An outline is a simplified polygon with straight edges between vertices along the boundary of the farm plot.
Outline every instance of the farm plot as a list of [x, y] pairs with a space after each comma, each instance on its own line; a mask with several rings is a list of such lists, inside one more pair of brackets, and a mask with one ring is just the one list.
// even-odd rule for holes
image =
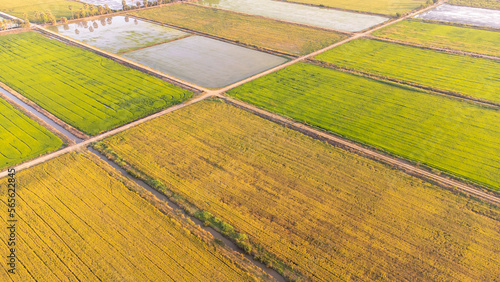
[[196, 3], [205, 5], [240, 12], [299, 23], [319, 27], [350, 32], [355, 32], [363, 30], [382, 23], [389, 19], [386, 17], [378, 16], [355, 13], [302, 5], [270, 0], [201, 0]]
[[158, 70], [165, 73], [204, 87], [217, 88], [225, 86], [266, 70], [286, 62], [286, 58], [269, 54], [208, 38], [199, 36], [192, 36], [190, 37], [159, 45], [126, 53], [122, 55], [124, 57]]
[[67, 45], [55, 40], [51, 40], [33, 32], [28, 32], [0, 37], [0, 80], [23, 95], [62, 120], [84, 132], [93, 135], [148, 115], [170, 106], [181, 102], [191, 97], [192, 93], [179, 87], [125, 66], [91, 52]]
[[36, 20], [34, 16], [35, 11], [41, 12], [50, 11], [58, 19], [62, 17], [65, 17], [69, 19], [72, 15], [72, 13], [69, 9], [70, 4], [75, 12], [83, 8], [83, 4], [76, 1], [40, 0], [25, 0], [21, 1], [5, 0], [0, 0], [0, 11], [4, 12], [22, 19], [25, 12], [27, 14], [30, 21], [35, 22]]
[[[88, 3], [96, 6], [100, 5], [102, 6], [107, 5], [113, 10], [122, 10], [123, 8], [123, 0], [79, 0], [82, 2]], [[141, 7], [143, 5], [143, 1], [131, 0], [125, 0], [126, 5], [136, 7], [136, 2], [140, 2]]]
[[311, 125], [380, 149], [413, 161], [421, 163], [476, 182], [489, 187], [500, 192], [500, 111], [442, 96], [429, 94], [394, 84], [386, 83], [346, 73], [307, 64], [297, 64], [243, 85], [228, 92], [232, 96], [263, 108]]
[[8, 167], [39, 156], [45, 153], [59, 149], [63, 143], [61, 140], [48, 130], [16, 109], [1, 97], [0, 100], [0, 171]]
[[194, 30], [225, 38], [247, 44], [285, 52], [292, 54], [304, 55], [320, 49], [346, 38], [347, 36], [339, 33], [290, 24], [274, 20], [253, 16], [199, 6], [183, 4], [171, 5], [155, 9], [150, 9], [132, 13], [132, 15], [135, 15], [156, 21]]
[[492, 9], [500, 10], [500, 1], [496, 0], [450, 0], [446, 3], [457, 5], [475, 7], [481, 8]]
[[500, 86], [500, 65], [499, 61], [446, 53], [437, 51], [368, 39], [359, 39], [330, 50], [317, 56], [315, 58], [338, 66], [396, 79], [434, 88], [453, 92], [499, 103], [500, 97], [498, 90]]
[[48, 29], [61, 34], [75, 39], [104, 50], [114, 53], [121, 53], [165, 42], [190, 35], [189, 34], [178, 30], [123, 16], [115, 16], [89, 21], [83, 21], [64, 25], [54, 26], [49, 26]]
[[[167, 210], [168, 216], [162, 213], [155, 207], [134, 192], [129, 191], [135, 184], [121, 178], [106, 164], [90, 153], [71, 153], [16, 174], [18, 184], [16, 200], [17, 232], [16, 252], [18, 256], [17, 272], [15, 276], [7, 273], [5, 264], [0, 270], [0, 280], [6, 281], [115, 281], [252, 281], [254, 277], [237, 266], [190, 232], [188, 226]], [[7, 257], [8, 251], [6, 244], [2, 244], [1, 252], [3, 257]], [[2, 201], [2, 209], [8, 211], [5, 197]], [[7, 221], [7, 212], [0, 214], [2, 221]], [[1, 183], [7, 183], [7, 179], [3, 178]], [[8, 231], [4, 227], [3, 236]]]
[[426, 3], [426, 0], [379, 0], [367, 2], [363, 0], [296, 0], [292, 0], [289, 2], [297, 2], [324, 6], [345, 9], [356, 11], [369, 12], [390, 15], [394, 15], [397, 13], [403, 13], [408, 12], [417, 8]]
[[431, 10], [415, 16], [415, 18], [419, 18], [433, 20], [473, 25], [496, 28], [499, 29], [500, 27], [500, 11], [496, 10], [492, 10], [479, 8], [475, 8], [443, 4]]
[[[149, 122], [104, 140], [103, 144], [130, 164], [167, 187], [202, 210], [201, 216], [209, 220], [212, 215], [232, 226], [239, 232], [248, 235], [249, 243], [261, 246], [252, 249], [262, 260], [278, 269], [282, 268], [289, 278], [295, 277], [272, 256], [303, 273], [303, 280], [325, 281], [386, 279], [399, 281], [411, 278], [419, 280], [489, 280], [499, 276], [500, 269], [491, 266], [499, 263], [497, 254], [500, 250], [500, 211], [436, 187], [375, 162], [326, 144], [221, 102], [203, 101]], [[273, 255], [261, 253], [261, 249], [268, 251]], [[248, 242], [241, 235], [240, 242]]]
[[446, 25], [411, 20], [400, 22], [389, 26], [373, 33], [375, 36], [409, 42], [428, 46], [452, 49], [496, 56], [500, 56], [500, 33], [493, 31], [482, 30], [455, 26]]

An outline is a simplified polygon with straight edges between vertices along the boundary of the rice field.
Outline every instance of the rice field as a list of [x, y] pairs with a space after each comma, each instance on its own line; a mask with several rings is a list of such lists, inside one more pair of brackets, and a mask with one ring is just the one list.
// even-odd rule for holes
[[255, 80], [229, 91], [229, 95], [262, 108], [310, 125], [383, 150], [390, 153], [449, 173], [458, 177], [465, 178], [500, 192], [500, 111], [443, 96], [430, 94], [394, 84], [382, 82], [342, 72], [302, 63], [296, 64], [274, 73]]
[[302, 55], [318, 50], [346, 38], [344, 34], [285, 23], [269, 19], [199, 6], [183, 4], [176, 4], [154, 9], [142, 10], [131, 14], [168, 24], [203, 32], [212, 35], [225, 38], [254, 46], [261, 47], [293, 54]]
[[[203, 211], [206, 216], [213, 216], [241, 233], [238, 240], [250, 246], [250, 252], [266, 263], [281, 271], [290, 279], [319, 281], [370, 280], [493, 280], [500, 275], [499, 263], [500, 241], [500, 211], [496, 209], [429, 184], [383, 165], [313, 139], [239, 109], [218, 101], [203, 101], [136, 127], [104, 140], [103, 146], [114, 152], [131, 165], [178, 195], [173, 198], [185, 199]], [[310, 102], [316, 106], [325, 100], [314, 97]], [[288, 91], [292, 98], [297, 92]], [[282, 262], [295, 270], [282, 266]]]
[[423, 22], [414, 20], [407, 20], [389, 26], [373, 33], [374, 36], [419, 44], [427, 46], [451, 49], [495, 56], [500, 57], [500, 34], [499, 32], [447, 25]]
[[500, 10], [500, 1], [496, 0], [450, 0], [446, 2], [454, 5], [466, 6], [482, 8]]
[[408, 12], [420, 7], [421, 5], [426, 4], [427, 0], [383, 0], [369, 1], [369, 2], [362, 0], [295, 0], [291, 0], [291, 2], [295, 2], [338, 8], [356, 11], [377, 13], [380, 14], [384, 14], [393, 16], [397, 13], [403, 13]]
[[326, 28], [340, 31], [355, 32], [361, 31], [385, 22], [390, 19], [388, 17], [363, 14], [316, 7], [270, 0], [200, 0], [195, 3], [203, 5], [254, 15], [260, 16], [318, 27]]
[[82, 49], [66, 45], [56, 40], [52, 40], [34, 32], [0, 36], [0, 80], [21, 94], [67, 123], [87, 134], [94, 135], [156, 112], [160, 110], [181, 102], [192, 96], [191, 92], [136, 70], [124, 66], [111, 60]]
[[88, 21], [83, 21], [55, 26], [49, 26], [48, 29], [112, 53], [123, 53], [185, 37], [190, 35], [190, 34], [174, 29], [131, 18], [127, 16], [114, 16]]
[[495, 60], [485, 59], [447, 53], [399, 44], [366, 39], [358, 39], [330, 50], [315, 57], [315, 58], [338, 66], [366, 72], [372, 74], [394, 78], [403, 81], [409, 82], [442, 90], [450, 91], [469, 96], [499, 103], [500, 97], [498, 90], [500, 86], [500, 63]]
[[63, 141], [56, 136], [51, 132], [15, 108], [4, 99], [0, 98], [0, 162], [0, 170], [13, 166], [22, 162], [39, 156], [48, 152], [54, 151], [58, 149], [63, 145]]
[[70, 4], [74, 11], [78, 11], [83, 7], [83, 3], [75, 1], [47, 0], [25, 0], [21, 1], [17, 0], [0, 0], [0, 11], [4, 12], [22, 19], [25, 12], [28, 16], [30, 22], [37, 22], [34, 16], [35, 12], [41, 12], [50, 11], [58, 20], [62, 17], [70, 18], [72, 17], [72, 13], [69, 9]]
[[[3, 262], [0, 271], [0, 280], [5, 281], [184, 281], [254, 281], [258, 278], [241, 266], [229, 260], [220, 252], [200, 239], [190, 231], [190, 227], [171, 211], [164, 214], [133, 191], [135, 184], [123, 179], [109, 166], [89, 152], [67, 154], [16, 174], [17, 185], [16, 208], [16, 253], [18, 257], [16, 274], [7, 274], [8, 266]], [[7, 197], [2, 197], [1, 202], [4, 212], [0, 214], [2, 221], [7, 222]], [[6, 244], [2, 244], [1, 253], [5, 259], [9, 252]], [[7, 234], [7, 229], [2, 227], [2, 238]], [[1, 183], [7, 183], [7, 179], [0, 179]]]
[[468, 7], [443, 4], [433, 9], [420, 14], [414, 17], [417, 18], [450, 22], [462, 24], [474, 25], [493, 28], [500, 29], [500, 10], [494, 10], [479, 8]]

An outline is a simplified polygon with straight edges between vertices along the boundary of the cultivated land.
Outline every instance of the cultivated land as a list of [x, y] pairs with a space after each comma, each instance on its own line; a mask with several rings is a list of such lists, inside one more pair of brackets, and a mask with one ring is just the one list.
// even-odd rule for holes
[[[135, 184], [120, 178], [110, 167], [95, 156], [88, 153], [71, 153], [19, 173], [15, 176], [19, 184], [17, 190], [17, 216], [18, 222], [16, 251], [19, 256], [16, 275], [7, 274], [5, 264], [0, 270], [1, 281], [58, 281], [63, 280], [96, 281], [172, 281], [246, 281], [253, 280], [251, 276], [237, 267], [220, 253], [189, 232], [184, 223], [180, 223], [179, 218], [167, 216], [134, 192], [127, 189]], [[2, 257], [7, 257], [7, 246], [2, 244]], [[7, 212], [3, 212], [0, 216], [6, 223]], [[2, 209], [7, 210], [5, 197], [2, 201]], [[2, 234], [6, 234], [7, 229], [3, 228]], [[4, 177], [2, 183], [8, 182]]]
[[88, 134], [93, 135], [137, 119], [183, 101], [190, 97], [192, 93], [179, 87], [133, 69], [124, 66], [111, 60], [79, 48], [66, 45], [58, 41], [49, 39], [35, 32], [28, 32], [0, 37], [0, 80], [21, 94], [67, 123]]
[[468, 7], [443, 4], [423, 13], [419, 14], [414, 17], [425, 19], [441, 21], [446, 21], [455, 23], [475, 25], [493, 28], [500, 29], [500, 11], [488, 9]]
[[166, 6], [156, 9], [149, 9], [131, 14], [150, 19], [156, 21], [194, 30], [216, 36], [225, 38], [250, 45], [284, 52], [292, 54], [303, 55], [320, 49], [346, 38], [346, 35], [334, 32], [310, 28], [298, 25], [290, 24], [269, 19], [197, 6], [184, 4]]
[[470, 28], [446, 25], [410, 20], [406, 20], [377, 31], [372, 34], [379, 37], [403, 41], [433, 47], [437, 47], [497, 56], [500, 56], [500, 32], [481, 30]]
[[89, 21], [84, 21], [68, 24], [56, 26], [49, 26], [48, 29], [104, 50], [114, 53], [121, 53], [130, 51], [173, 40], [190, 35], [190, 34], [174, 29], [138, 20], [124, 16], [104, 17], [97, 20]]
[[386, 83], [350, 74], [306, 64], [297, 64], [277, 72], [255, 80], [228, 92], [229, 95], [262, 108], [326, 130], [345, 137], [430, 166], [469, 179], [500, 192], [500, 111], [442, 96], [429, 94], [394, 84]]
[[[210, 214], [231, 225], [239, 232], [248, 235], [249, 241], [261, 247], [253, 250], [266, 262], [280, 269], [280, 264], [273, 260], [274, 256], [303, 273], [306, 279], [331, 281], [352, 279], [365, 280], [381, 279], [402, 280], [410, 277], [417, 280], [490, 280], [500, 276], [498, 253], [500, 249], [500, 211], [429, 184], [375, 162], [326, 144], [221, 102], [204, 101], [190, 106], [107, 139], [103, 143], [129, 163], [177, 194], [174, 198], [184, 198], [206, 212], [201, 214], [210, 221]], [[262, 248], [273, 254], [261, 254]], [[240, 234], [241, 242], [248, 241]], [[292, 276], [286, 269], [285, 274]]]
[[49, 10], [58, 20], [63, 17], [69, 18], [73, 15], [69, 9], [69, 5], [72, 6], [74, 11], [78, 11], [83, 8], [83, 4], [75, 1], [42, 0], [25, 0], [21, 1], [17, 0], [0, 0], [0, 11], [4, 12], [22, 19], [25, 12], [27, 14], [30, 21], [35, 22], [36, 20], [34, 16], [35, 11], [42, 12]]
[[0, 100], [0, 153], [0, 171], [8, 167], [39, 156], [45, 153], [56, 150], [62, 146], [63, 141], [61, 140], [48, 130], [16, 109], [1, 97]]
[[446, 3], [457, 5], [474, 7], [492, 9], [500, 10], [500, 1], [496, 0], [450, 0]]
[[500, 85], [500, 65], [499, 61], [446, 53], [432, 50], [369, 39], [357, 39], [321, 54], [314, 58], [338, 66], [396, 79], [442, 90], [446, 90], [473, 97], [500, 103], [500, 96], [498, 92]]
[[296, 2], [309, 4], [320, 5], [337, 8], [352, 10], [356, 11], [369, 12], [390, 15], [394, 15], [397, 13], [403, 13], [408, 12], [417, 8], [426, 3], [426, 0], [379, 0], [367, 2], [363, 0], [295, 0], [291, 0], [291, 2]]

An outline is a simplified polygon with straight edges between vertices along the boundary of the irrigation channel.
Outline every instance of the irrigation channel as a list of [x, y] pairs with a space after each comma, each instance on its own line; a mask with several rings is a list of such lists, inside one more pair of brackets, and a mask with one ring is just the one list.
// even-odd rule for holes
[[176, 212], [179, 212], [186, 217], [189, 218], [204, 230], [210, 233], [213, 237], [223, 241], [226, 246], [235, 251], [244, 255], [248, 259], [277, 281], [287, 281], [278, 272], [273, 269], [268, 267], [260, 262], [256, 260], [250, 255], [244, 252], [238, 247], [233, 242], [222, 235], [217, 231], [211, 227], [207, 227], [201, 221], [196, 218], [185, 213], [183, 209], [173, 202], [166, 196], [162, 194], [142, 181], [132, 177], [123, 169], [96, 150], [88, 146], [88, 150], [96, 155], [102, 160], [114, 168], [118, 171], [124, 176], [133, 181], [140, 186], [150, 192], [159, 200], [165, 203]]
[[42, 120], [56, 130], [67, 138], [73, 141], [78, 144], [79, 143], [83, 141], [84, 140], [78, 137], [77, 137], [67, 130], [62, 127], [46, 116], [42, 113], [38, 111], [10, 93], [6, 90], [1, 87], [0, 88], [0, 92], [11, 100], [16, 104], [37, 117]]

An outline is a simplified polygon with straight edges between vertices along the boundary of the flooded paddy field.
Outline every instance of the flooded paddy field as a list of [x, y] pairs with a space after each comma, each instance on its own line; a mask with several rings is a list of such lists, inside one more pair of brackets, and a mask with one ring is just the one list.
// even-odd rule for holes
[[51, 30], [101, 49], [114, 53], [121, 53], [149, 46], [189, 35], [189, 34], [178, 30], [123, 16], [115, 16], [89, 21], [83, 21], [69, 24], [47, 27]]
[[[87, 3], [98, 6], [100, 5], [103, 6], [107, 4], [111, 9], [116, 10], [121, 10], [123, 9], [122, 0], [79, 0], [82, 2]], [[137, 0], [125, 0], [126, 4], [129, 6], [136, 6]], [[143, 1], [140, 1], [142, 7], [142, 5]]]
[[434, 9], [416, 16], [418, 18], [433, 20], [444, 21], [488, 27], [496, 28], [500, 28], [500, 10], [492, 10], [480, 8], [476, 8], [443, 4]]
[[225, 86], [266, 70], [286, 62], [286, 58], [281, 57], [261, 52], [216, 40], [199, 36], [190, 37], [159, 45], [123, 54], [123, 57], [127, 58], [181, 79], [209, 88], [217, 88]]
[[196, 2], [200, 4], [224, 9], [267, 17], [320, 27], [350, 32], [355, 32], [363, 30], [387, 21], [389, 18], [385, 17], [341, 11], [330, 9], [269, 0], [203, 0]]

